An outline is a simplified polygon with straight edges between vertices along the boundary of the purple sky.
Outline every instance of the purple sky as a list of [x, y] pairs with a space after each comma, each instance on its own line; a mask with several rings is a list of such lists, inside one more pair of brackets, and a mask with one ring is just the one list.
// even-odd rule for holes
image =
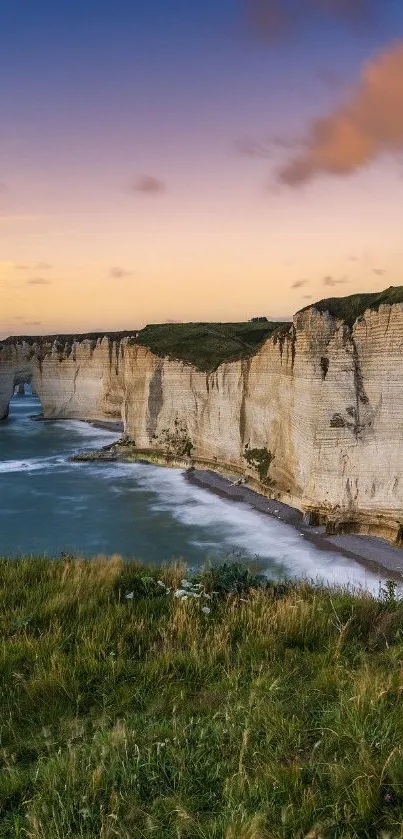
[[0, 9], [0, 75], [2, 114], [0, 145], [0, 334], [138, 327], [147, 322], [168, 320], [243, 320], [258, 314], [284, 316], [321, 297], [402, 284], [403, 252], [403, 4], [394, 0], [281, 0], [204, 0], [71, 1], [67, 3], [25, 0], [4, 0]]

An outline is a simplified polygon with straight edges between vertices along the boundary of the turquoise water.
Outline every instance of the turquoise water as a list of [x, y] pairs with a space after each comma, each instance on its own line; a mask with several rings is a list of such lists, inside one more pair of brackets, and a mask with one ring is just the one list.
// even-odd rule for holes
[[183, 471], [144, 464], [94, 463], [69, 463], [69, 457], [75, 452], [99, 447], [113, 441], [118, 435], [96, 429], [77, 421], [35, 422], [29, 417], [41, 411], [40, 402], [32, 396], [14, 396], [11, 402], [9, 420], [0, 423], [0, 555], [14, 557], [24, 554], [55, 556], [63, 552], [72, 552], [87, 556], [118, 553], [127, 558], [137, 558], [146, 562], [159, 563], [180, 557], [185, 558], [191, 567], [198, 567], [208, 559], [223, 559], [227, 554], [239, 552], [246, 561], [258, 557], [271, 576], [297, 575], [378, 587], [378, 579], [354, 562], [336, 553], [319, 550], [305, 539], [292, 527], [256, 511], [247, 503], [227, 501], [187, 482]]

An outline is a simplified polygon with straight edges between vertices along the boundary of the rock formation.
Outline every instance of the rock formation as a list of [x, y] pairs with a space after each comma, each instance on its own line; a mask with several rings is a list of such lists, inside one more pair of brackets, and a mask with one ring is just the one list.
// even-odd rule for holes
[[247, 475], [249, 483], [260, 491], [294, 505], [337, 532], [350, 530], [380, 535], [400, 544], [403, 532], [403, 380], [400, 367], [403, 356], [403, 303], [366, 310], [352, 325], [312, 306], [296, 314], [290, 327], [282, 328], [250, 357], [220, 365], [208, 374], [181, 360], [160, 357], [128, 335], [68, 340], [8, 339], [0, 349], [0, 416], [5, 418], [16, 379], [30, 381], [41, 401], [45, 417], [99, 420], [122, 418], [126, 434], [138, 449], [185, 464], [194, 463]]

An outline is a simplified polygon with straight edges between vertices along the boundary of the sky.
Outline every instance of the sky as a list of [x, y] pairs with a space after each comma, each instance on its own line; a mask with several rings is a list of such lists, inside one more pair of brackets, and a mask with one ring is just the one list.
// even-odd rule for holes
[[140, 328], [147, 323], [171, 321], [246, 320], [257, 315], [285, 319], [314, 300], [403, 284], [403, 3], [399, 0], [165, 0], [4, 0], [0, 5], [0, 336]]

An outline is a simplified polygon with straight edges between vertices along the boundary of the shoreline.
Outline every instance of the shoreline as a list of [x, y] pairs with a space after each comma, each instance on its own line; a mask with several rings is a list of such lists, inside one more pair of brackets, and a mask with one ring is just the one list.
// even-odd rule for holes
[[[185, 479], [190, 483], [211, 492], [224, 499], [246, 503], [255, 510], [291, 526], [319, 550], [335, 552], [354, 561], [376, 574], [386, 575], [398, 582], [403, 582], [403, 550], [378, 537], [358, 534], [332, 535], [327, 534], [325, 526], [318, 526], [307, 524], [301, 511], [279, 500], [271, 499], [245, 484], [240, 485], [235, 483], [241, 477], [234, 471], [232, 476], [230, 466], [225, 475], [208, 467], [204, 468], [190, 466], [182, 461], [164, 462], [160, 454], [155, 460], [151, 457], [147, 458], [147, 452], [142, 452], [140, 457], [132, 458], [122, 451], [118, 454], [108, 452], [117, 444], [111, 443], [99, 450], [74, 456], [74, 462], [84, 462], [88, 460], [135, 462], [143, 462], [170, 468], [175, 467], [184, 470]], [[115, 420], [96, 420], [77, 418], [70, 418], [75, 421], [83, 422], [95, 428], [116, 433], [124, 433], [124, 422]], [[32, 415], [31, 420], [43, 422], [54, 422], [65, 418], [45, 418], [41, 415]]]
[[[160, 452], [151, 452], [147, 450], [132, 451], [130, 445], [121, 440], [116, 443], [108, 444], [101, 449], [76, 455], [71, 459], [75, 462], [99, 461], [131, 463], [138, 462], [169, 468], [177, 468], [182, 470], [186, 481], [207, 490], [227, 500], [246, 503], [255, 510], [293, 527], [304, 538], [317, 548], [325, 552], [332, 551], [356, 562], [363, 567], [385, 579], [389, 578], [399, 583], [403, 583], [403, 550], [378, 537], [358, 534], [332, 535], [328, 534], [324, 525], [315, 526], [307, 523], [302, 512], [296, 508], [278, 500], [269, 498], [246, 484], [236, 484], [240, 477], [236, 470], [229, 468], [222, 471], [214, 471], [209, 465], [193, 467], [187, 458], [173, 456], [171, 460], [165, 460]], [[113, 431], [113, 423], [101, 423]], [[96, 421], [90, 421], [94, 426]]]
[[[386, 574], [398, 582], [403, 582], [403, 550], [391, 545], [385, 540], [372, 536], [353, 534], [335, 536], [327, 535], [324, 526], [313, 526], [305, 523], [303, 514], [298, 510], [282, 502], [268, 498], [245, 485], [232, 485], [230, 479], [210, 469], [188, 469], [185, 473], [186, 480], [194, 485], [208, 490], [222, 498], [245, 503], [262, 513], [291, 526], [319, 550], [335, 552], [355, 561], [372, 572]], [[235, 481], [239, 476], [234, 476]]]

